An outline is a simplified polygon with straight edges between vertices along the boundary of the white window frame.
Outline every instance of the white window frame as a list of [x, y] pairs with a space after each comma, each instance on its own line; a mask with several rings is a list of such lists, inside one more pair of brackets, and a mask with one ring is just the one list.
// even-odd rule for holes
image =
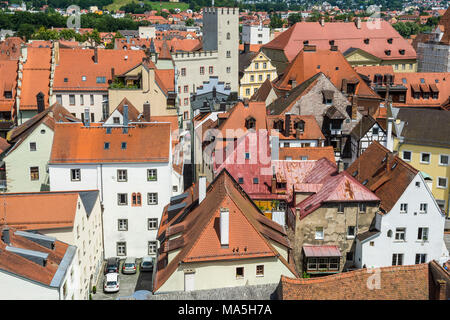
[[[401, 203], [400, 206], [400, 213], [407, 213], [408, 211], [408, 203]], [[407, 208], [402, 208], [404, 206]]]
[[127, 174], [127, 170], [125, 169], [118, 169], [117, 172], [117, 181], [120, 182], [127, 182], [128, 178], [127, 180], [128, 175]]
[[[430, 164], [431, 162], [431, 153], [427, 152], [421, 152], [420, 159], [420, 163], [425, 164]], [[429, 156], [429, 161], [427, 162], [422, 160], [424, 154], [425, 155], [428, 154]]]
[[[396, 228], [395, 233], [394, 240], [397, 241], [406, 241], [406, 227], [399, 227], [401, 228]], [[400, 236], [403, 235], [403, 238]]]
[[[437, 177], [436, 182], [436, 188], [443, 189], [447, 189], [448, 187], [448, 178], [446, 177]], [[445, 182], [445, 186], [441, 186], [439, 183], [439, 179], [443, 179]]]
[[[427, 212], [428, 204], [426, 203], [420, 203], [419, 209], [419, 213], [421, 213], [426, 214]], [[423, 205], [425, 208], [425, 210], [422, 210]]]
[[[117, 256], [126, 256], [127, 254], [126, 242], [124, 241], [119, 241], [121, 242], [116, 242], [116, 250]], [[119, 252], [119, 243], [121, 247], [122, 246], [123, 246], [123, 250], [120, 250]]]
[[[395, 264], [391, 264], [394, 266], [395, 265], [403, 265], [404, 259], [404, 254], [402, 253], [394, 253], [393, 255], [393, 259], [391, 260], [394, 260], [394, 255], [395, 257]], [[397, 263], [399, 262], [399, 258], [401, 255], [401, 264]]]
[[[147, 193], [147, 199], [148, 205], [157, 205], [158, 203], [158, 193], [154, 192], [150, 192], [152, 193]], [[156, 195], [155, 199], [153, 199], [153, 195]]]
[[[412, 159], [412, 151], [407, 150], [403, 150], [405, 151], [402, 151], [402, 159], [405, 161], [410, 162]], [[408, 159], [405, 158], [405, 152], [409, 152], [410, 154], [410, 158]]]
[[[157, 230], [158, 228], [158, 218], [148, 218], [148, 230]], [[153, 226], [154, 224], [154, 228]]]
[[[256, 265], [255, 272], [256, 277], [264, 277], [264, 265]], [[258, 267], [262, 267], [262, 273], [258, 273]]]
[[[428, 241], [429, 239], [429, 228], [427, 227], [419, 227], [418, 230], [418, 236], [417, 240], [420, 241]], [[420, 232], [420, 231], [422, 228], [422, 232]], [[419, 235], [419, 231], [420, 233], [420, 237]]]
[[[148, 241], [148, 254], [151, 255], [155, 255], [157, 252], [158, 248], [157, 241]], [[154, 246], [154, 250], [151, 250], [151, 248], [153, 248]]]
[[[356, 235], [356, 226], [347, 226], [347, 231], [346, 235], [347, 239], [354, 239]], [[353, 227], [353, 235], [349, 234], [350, 228], [351, 227]]]
[[[79, 168], [73, 168], [75, 169], [70, 169], [71, 181], [81, 181], [81, 169]], [[74, 178], [73, 172], [74, 174], [74, 172], [78, 172], [78, 178]]]
[[[316, 227], [315, 232], [315, 240], [324, 240], [324, 228], [322, 227]], [[321, 236], [320, 234], [321, 232]]]
[[118, 231], [128, 231], [128, 219], [118, 219]]
[[[117, 204], [120, 206], [127, 206], [128, 204], [128, 193], [117, 193]], [[119, 196], [124, 195], [126, 196], [126, 200], [125, 203], [121, 203], [120, 200], [121, 197]]]

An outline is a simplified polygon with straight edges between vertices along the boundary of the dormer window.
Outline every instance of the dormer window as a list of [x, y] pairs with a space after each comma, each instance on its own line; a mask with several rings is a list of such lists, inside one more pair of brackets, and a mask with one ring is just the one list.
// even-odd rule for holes
[[246, 119], [245, 123], [245, 127], [248, 129], [254, 129], [256, 125], [256, 120], [252, 117], [250, 117]]
[[385, 50], [385, 54], [388, 56], [392, 55], [391, 54], [391, 50]]
[[276, 120], [278, 121], [274, 121], [273, 124], [273, 128], [279, 130], [283, 130], [284, 123], [283, 120]]
[[308, 40], [304, 40], [303, 43], [303, 45], [308, 45], [309, 43], [309, 41]]
[[86, 76], [82, 76], [82, 81], [86, 81]]
[[4, 91], [4, 98], [7, 99], [12, 99], [12, 91]]
[[399, 52], [402, 56], [403, 55], [405, 54], [405, 50], [404, 49], [400, 49]]
[[330, 40], [329, 43], [332, 47], [335, 43], [335, 40]]
[[64, 82], [68, 83], [66, 82], [68, 82], [68, 78], [64, 78]]
[[387, 41], [390, 45], [391, 44], [393, 43], [393, 39], [392, 38], [388, 38]]
[[96, 79], [96, 83], [105, 83], [106, 81], [106, 77], [97, 77]]
[[110, 143], [109, 142], [105, 142], [104, 145], [104, 149], [107, 150], [110, 148]]
[[367, 44], [369, 44], [369, 38], [365, 38], [367, 39], [364, 39], [364, 43]]
[[128, 148], [127, 147], [127, 143], [126, 142], [122, 142], [121, 144], [121, 148], [124, 149]]

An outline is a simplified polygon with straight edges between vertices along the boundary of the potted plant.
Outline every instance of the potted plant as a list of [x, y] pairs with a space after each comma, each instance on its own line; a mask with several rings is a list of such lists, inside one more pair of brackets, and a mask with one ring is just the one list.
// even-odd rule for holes
[[96, 294], [96, 286], [94, 285], [92, 289], [93, 294]]

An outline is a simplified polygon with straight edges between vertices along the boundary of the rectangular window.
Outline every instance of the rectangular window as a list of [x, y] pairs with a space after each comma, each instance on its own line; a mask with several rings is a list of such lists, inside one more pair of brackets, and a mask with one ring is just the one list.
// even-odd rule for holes
[[90, 97], [90, 105], [94, 105], [94, 95], [91, 94]]
[[30, 145], [30, 151], [36, 151], [36, 142], [30, 142], [29, 147]]
[[30, 177], [31, 181], [34, 181], [39, 180], [39, 167], [30, 167]]
[[255, 69], [258, 70], [259, 68], [259, 63], [255, 63]]
[[148, 169], [147, 172], [147, 180], [150, 181], [157, 181], [157, 169]]
[[324, 238], [324, 234], [323, 227], [316, 227], [315, 235], [315, 239], [318, 240], [323, 240]]
[[128, 203], [127, 193], [118, 193], [118, 205], [127, 205]]
[[250, 78], [250, 82], [254, 82], [254, 75], [251, 75]]
[[127, 143], [126, 142], [122, 142], [121, 145], [121, 149], [126, 149], [127, 147]]
[[213, 74], [213, 70], [214, 72], [213, 66], [209, 66], [209, 74]]
[[246, 89], [245, 94], [246, 92], [246, 96], [250, 95], [250, 89]]
[[405, 241], [406, 228], [396, 228], [395, 239], [395, 240], [404, 241]]
[[340, 213], [344, 213], [344, 204], [340, 203], [338, 205], [338, 211], [336, 212]]
[[226, 51], [226, 56], [227, 58], [231, 58], [231, 51]]
[[408, 204], [406, 203], [401, 203], [400, 206], [400, 213], [407, 213], [408, 209]]
[[202, 65], [200, 68], [200, 75], [204, 75], [205, 71], [205, 69]]
[[259, 179], [257, 178], [253, 178], [253, 184], [258, 184], [259, 183]]
[[120, 170], [117, 170], [117, 181], [120, 182], [126, 182], [127, 180], [127, 170], [122, 169], [118, 169]]
[[127, 231], [128, 229], [128, 219], [118, 219], [118, 231]]
[[56, 95], [56, 101], [57, 103], [62, 105], [62, 95]]
[[430, 162], [431, 154], [429, 153], [421, 153], [421, 158], [420, 162], [425, 164], [429, 164]]
[[104, 77], [96, 77], [96, 83], [105, 83], [106, 82], [106, 78]]
[[91, 122], [94, 123], [95, 121], [95, 114], [93, 113], [91, 113]]
[[227, 67], [226, 70], [227, 73], [231, 73], [231, 67]]
[[75, 95], [69, 95], [69, 104], [71, 105], [75, 105]]
[[81, 179], [81, 174], [80, 169], [71, 169], [71, 181], [80, 181]]
[[395, 253], [397, 254], [393, 254], [392, 263], [393, 266], [398, 265], [403, 265], [403, 254]]
[[126, 256], [126, 242], [117, 242], [117, 256]]
[[148, 221], [148, 230], [154, 230], [158, 228], [158, 218], [149, 218]]
[[80, 104], [83, 105], [84, 105], [84, 95], [80, 95]]
[[422, 213], [427, 213], [427, 203], [422, 203], [420, 204], [420, 208], [419, 212]]
[[267, 64], [265, 61], [263, 64], [263, 69], [266, 69], [267, 68]]
[[186, 68], [181, 68], [181, 76], [186, 76]]
[[418, 230], [418, 238], [417, 238], [418, 240], [427, 241], [428, 239], [428, 231], [429, 231], [428, 227], [419, 227]]
[[347, 231], [347, 238], [351, 238], [350, 239], [355, 237], [355, 233], [356, 229], [355, 226], [348, 226]]
[[244, 267], [237, 267], [236, 270], [236, 279], [239, 279], [244, 277]]
[[187, 106], [189, 105], [189, 98], [184, 98], [184, 105]]
[[189, 87], [190, 86], [186, 85], [184, 87], [184, 93], [188, 93], [189, 91]]
[[415, 263], [415, 264], [419, 264], [427, 262], [426, 261], [426, 254], [416, 254]]
[[365, 213], [367, 208], [366, 204], [364, 203], [360, 203], [359, 206], [359, 212], [361, 213]]
[[446, 166], [449, 164], [449, 155], [442, 155], [441, 153], [439, 160], [439, 165]]
[[132, 206], [141, 206], [142, 204], [141, 193], [132, 193]]
[[158, 194], [156, 193], [148, 193], [148, 204], [151, 205], [157, 205], [158, 203]]
[[149, 255], [153, 255], [156, 254], [157, 250], [157, 242], [155, 241], [149, 241], [148, 244], [148, 253]]
[[173, 188], [173, 192], [178, 192], [178, 186], [174, 185]]
[[307, 269], [310, 270], [317, 270], [317, 258], [308, 258], [307, 263]]
[[257, 265], [256, 268], [256, 276], [264, 276], [264, 265]]
[[438, 177], [437, 183], [437, 187], [440, 188], [445, 188], [443, 189], [447, 188], [448, 184], [448, 179], [445, 177]]
[[412, 155], [411, 151], [403, 151], [403, 157], [402, 155], [403, 160], [407, 161], [411, 161], [411, 157]]

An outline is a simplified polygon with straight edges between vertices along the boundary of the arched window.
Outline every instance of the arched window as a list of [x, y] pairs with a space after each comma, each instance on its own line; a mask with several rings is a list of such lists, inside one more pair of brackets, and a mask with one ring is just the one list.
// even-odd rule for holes
[[230, 40], [230, 33], [228, 32], [226, 36], [227, 40]]
[[388, 237], [392, 237], [392, 230], [388, 230], [387, 235]]

